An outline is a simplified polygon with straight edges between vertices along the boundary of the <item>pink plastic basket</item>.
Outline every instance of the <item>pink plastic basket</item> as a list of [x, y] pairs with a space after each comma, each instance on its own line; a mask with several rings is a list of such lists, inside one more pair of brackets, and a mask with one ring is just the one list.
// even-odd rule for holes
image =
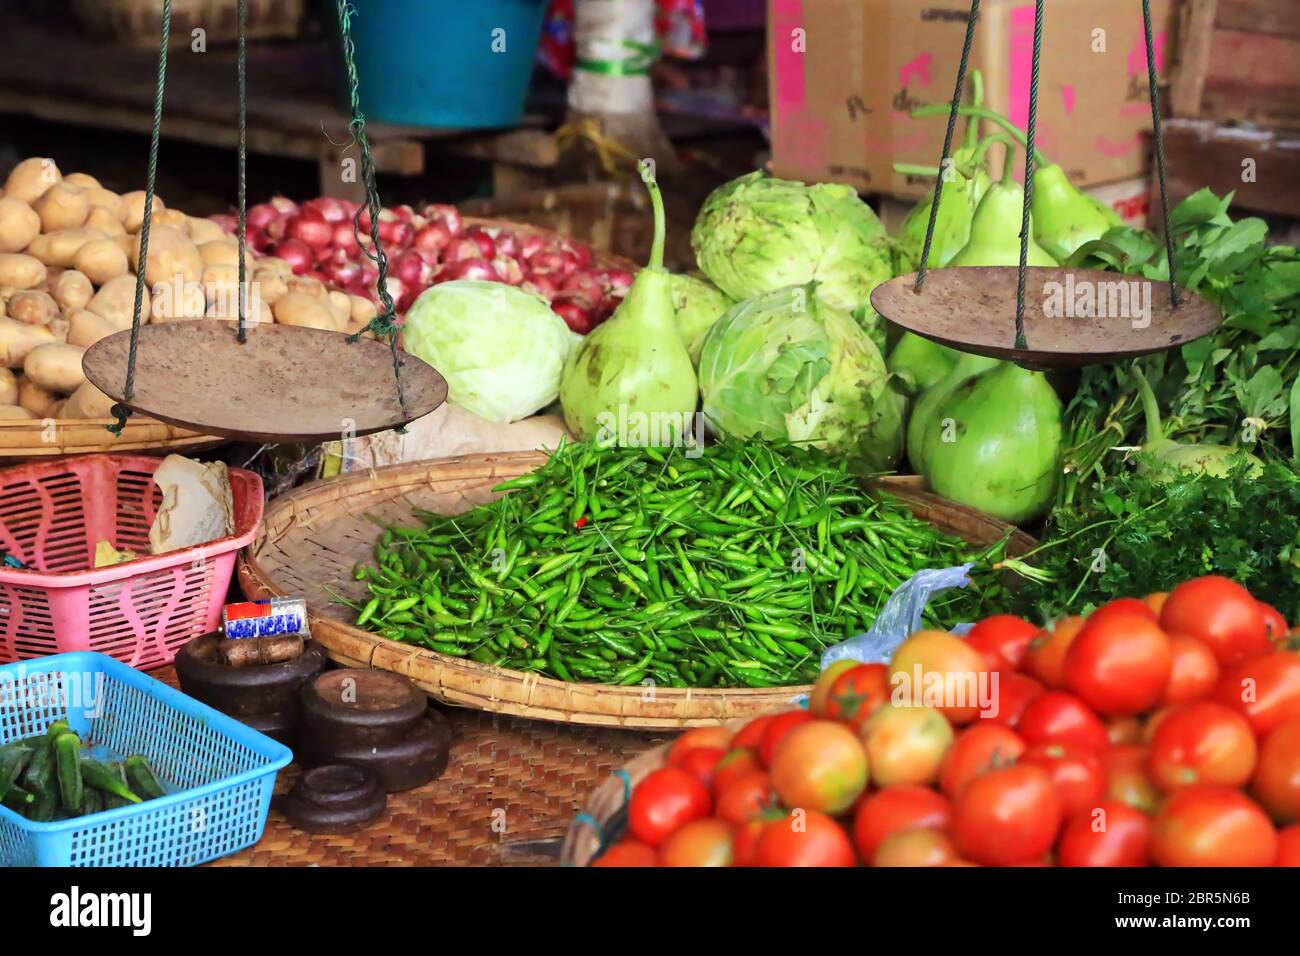
[[180, 646], [192, 638], [217, 629], [238, 550], [252, 541], [263, 512], [263, 487], [258, 475], [239, 469], [229, 469], [234, 501], [235, 533], [202, 546], [142, 558], [99, 570], [93, 567], [97, 541], [109, 540], [116, 548], [148, 553], [148, 534], [162, 496], [151, 476], [164, 459], [148, 456], [96, 455], [31, 464], [0, 470], [0, 549], [24, 562], [26, 569], [0, 568], [0, 664], [58, 653], [88, 650], [104, 653], [141, 670], [170, 664]]

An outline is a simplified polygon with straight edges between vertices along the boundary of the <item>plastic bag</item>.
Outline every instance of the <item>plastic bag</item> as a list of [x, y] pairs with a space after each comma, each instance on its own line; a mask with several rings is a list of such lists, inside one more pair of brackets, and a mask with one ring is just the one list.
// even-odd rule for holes
[[[920, 570], [892, 594], [869, 631], [827, 648], [821, 657], [821, 669], [825, 669], [838, 660], [849, 659], [865, 663], [888, 663], [896, 650], [909, 636], [922, 628], [922, 615], [933, 594], [955, 587], [965, 587], [972, 583], [968, 573], [974, 565], [969, 563], [956, 567]], [[952, 629], [953, 633], [965, 634], [972, 625], [959, 625]]]

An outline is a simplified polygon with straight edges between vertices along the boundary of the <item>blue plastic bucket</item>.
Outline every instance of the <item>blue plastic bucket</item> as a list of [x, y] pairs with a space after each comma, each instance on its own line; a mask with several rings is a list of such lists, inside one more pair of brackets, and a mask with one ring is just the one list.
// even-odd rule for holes
[[367, 118], [409, 125], [460, 128], [510, 127], [520, 121], [539, 42], [546, 0], [354, 0], [355, 13], [351, 21], [362, 108]]

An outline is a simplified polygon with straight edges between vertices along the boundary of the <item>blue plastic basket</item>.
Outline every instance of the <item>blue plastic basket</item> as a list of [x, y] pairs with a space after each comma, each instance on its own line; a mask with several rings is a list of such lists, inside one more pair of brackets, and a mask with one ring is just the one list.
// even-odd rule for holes
[[474, 0], [470, 3], [455, 3], [448, 0], [352, 0], [355, 13], [351, 21], [362, 109], [368, 118], [402, 124], [469, 129], [513, 126], [520, 121], [539, 43], [546, 0]]
[[0, 805], [0, 866], [191, 866], [224, 856], [255, 843], [263, 833], [277, 772], [291, 761], [290, 749], [239, 722], [107, 656], [79, 651], [0, 667], [0, 744], [43, 732], [54, 721], [64, 718], [98, 759], [118, 759], [140, 753], [150, 761], [167, 793], [164, 797], [83, 817], [37, 824]]

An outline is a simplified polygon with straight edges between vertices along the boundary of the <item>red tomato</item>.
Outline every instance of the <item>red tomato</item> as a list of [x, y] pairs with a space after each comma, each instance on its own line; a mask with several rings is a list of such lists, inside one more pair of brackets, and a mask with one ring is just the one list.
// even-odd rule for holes
[[1102, 751], [1110, 744], [1106, 728], [1098, 716], [1078, 697], [1061, 691], [1049, 691], [1034, 699], [1026, 708], [1017, 727], [1018, 734], [1029, 744], [1057, 742], [1074, 744]]
[[1248, 867], [1273, 865], [1278, 855], [1277, 832], [1262, 809], [1239, 791], [1227, 787], [1203, 785], [1180, 789], [1162, 805], [1153, 822], [1152, 839], [1152, 856], [1158, 866]]
[[1266, 617], [1259, 604], [1243, 586], [1225, 577], [1210, 575], [1183, 582], [1172, 590], [1161, 612], [1160, 622], [1167, 632], [1187, 635], [1203, 641], [1210, 647], [1221, 665], [1229, 666], [1268, 652], [1270, 647]]
[[1098, 806], [1105, 796], [1108, 779], [1102, 754], [1094, 749], [1056, 743], [1037, 745], [1028, 749], [1023, 755], [1020, 762], [1041, 767], [1048, 773], [1060, 799], [1063, 816], [1067, 819]]
[[889, 670], [881, 663], [858, 665], [840, 674], [832, 686], [824, 706], [825, 716], [829, 719], [842, 721], [859, 728], [877, 710], [890, 700]]
[[626, 839], [607, 848], [604, 853], [590, 865], [594, 867], [653, 867], [658, 865], [656, 851], [646, 844], [630, 839]]
[[755, 771], [762, 771], [763, 767], [757, 756], [756, 752], [750, 749], [734, 749], [722, 757], [714, 769], [712, 788], [713, 795], [717, 797], [735, 781]]
[[846, 833], [832, 818], [816, 811], [793, 810], [787, 817], [766, 823], [758, 839], [754, 863], [759, 866], [784, 867], [853, 867], [856, 862], [853, 847]]
[[638, 840], [657, 848], [673, 832], [684, 824], [707, 815], [710, 810], [710, 799], [708, 791], [694, 776], [679, 768], [665, 767], [649, 773], [634, 789], [629, 806], [629, 826], [632, 833]]
[[937, 708], [954, 726], [968, 723], [977, 717], [980, 710], [980, 690], [987, 680], [987, 669], [980, 653], [960, 638], [944, 631], [922, 630], [909, 637], [896, 651], [889, 669], [890, 688], [903, 692], [906, 704]]
[[723, 867], [733, 865], [733, 828], [724, 821], [711, 818], [690, 821], [670, 835], [659, 849], [659, 865], [666, 867]]
[[1064, 687], [1064, 669], [1065, 657], [1070, 645], [1082, 629], [1085, 622], [1083, 617], [1072, 616], [1063, 619], [1039, 632], [1031, 642], [1022, 662], [1023, 670], [1050, 688]]
[[940, 768], [938, 781], [941, 791], [950, 798], [955, 798], [972, 779], [989, 770], [1002, 768], [1014, 765], [1027, 746], [1023, 739], [1009, 728], [994, 724], [976, 724], [959, 734], [948, 751]]
[[743, 748], [757, 751], [760, 746], [766, 730], [776, 715], [766, 715], [754, 719], [745, 724], [735, 735], [732, 741], [732, 749]]
[[873, 860], [877, 849], [886, 838], [901, 831], [919, 828], [945, 829], [950, 822], [951, 807], [947, 799], [927, 787], [910, 785], [894, 785], [870, 795], [859, 804], [854, 821], [853, 839], [861, 860]]
[[1172, 656], [1172, 664], [1168, 682], [1161, 701], [1164, 705], [1187, 703], [1208, 696], [1219, 681], [1220, 671], [1218, 662], [1209, 646], [1200, 640], [1175, 633], [1169, 640]]
[[997, 673], [992, 706], [980, 714], [981, 720], [1013, 728], [1017, 726], [1028, 704], [1038, 696], [1045, 692], [1045, 687], [1037, 680], [1021, 673], [1004, 671]]
[[1158, 619], [1158, 615], [1147, 600], [1132, 598], [1119, 598], [1106, 603], [1094, 611], [1087, 619], [1087, 623], [1101, 623], [1112, 617], [1120, 617], [1135, 615], [1154, 622]]
[[827, 720], [814, 720], [790, 731], [776, 747], [770, 767], [772, 786], [783, 804], [788, 807], [815, 810], [834, 816], [846, 811], [866, 789], [868, 778], [867, 756], [856, 734], [844, 725]]
[[1295, 824], [1284, 828], [1278, 832], [1279, 853], [1274, 865], [1280, 867], [1300, 867], [1300, 824]]
[[933, 782], [954, 735], [952, 727], [941, 712], [929, 707], [895, 706], [891, 704], [878, 710], [864, 726], [861, 732], [872, 780], [878, 786], [897, 784], [923, 784]]
[[1067, 820], [1057, 850], [1058, 864], [1069, 867], [1138, 867], [1151, 865], [1151, 820], [1146, 814], [1121, 801], [1105, 800], [1092, 809], [1086, 809]]
[[1279, 824], [1300, 823], [1300, 718], [1291, 721], [1272, 731], [1262, 742], [1258, 766], [1251, 789], [1254, 796]]
[[1277, 651], [1240, 664], [1226, 670], [1213, 694], [1213, 699], [1240, 712], [1248, 719], [1257, 736], [1263, 736], [1285, 723], [1300, 716], [1300, 654], [1288, 651]]
[[766, 770], [754, 770], [737, 779], [718, 793], [715, 815], [733, 825], [740, 826], [759, 816], [767, 809], [775, 805], [776, 797]]
[[1287, 637], [1290, 629], [1285, 617], [1273, 606], [1263, 602], [1259, 602], [1261, 610], [1264, 616], [1266, 628], [1270, 642], [1276, 643], [1281, 641]]
[[1163, 707], [1150, 714], [1146, 719], [1141, 742], [1149, 745], [1152, 741], [1162, 722], [1171, 714], [1181, 709], [1181, 705]]
[[721, 727], [701, 727], [687, 730], [672, 743], [667, 760], [669, 766], [680, 766], [683, 758], [691, 750], [698, 747], [718, 748], [725, 752], [731, 748], [732, 733], [725, 728]]
[[1107, 795], [1109, 799], [1120, 801], [1148, 815], [1155, 813], [1163, 797], [1148, 773], [1149, 754], [1145, 746], [1115, 746], [1106, 751], [1103, 756], [1108, 778]]
[[851, 659], [843, 659], [833, 663], [821, 672], [814, 684], [809, 696], [809, 711], [816, 716], [823, 717], [827, 716], [825, 706], [833, 686], [840, 675], [856, 667], [861, 666], [859, 662]]
[[[1066, 686], [1097, 711], [1109, 716], [1138, 714], [1147, 710], [1159, 701], [1169, 680], [1172, 658], [1168, 638], [1155, 621], [1152, 612], [1140, 601], [1125, 599], [1104, 606], [1092, 615], [1068, 649], [1065, 660], [1064, 675]], [[1132, 605], [1142, 609], [1140, 614], [1132, 609]]]
[[1060, 800], [1047, 773], [1038, 766], [1018, 765], [1005, 769], [990, 771], [972, 780], [961, 793], [954, 806], [951, 831], [963, 858], [986, 865], [1011, 865], [1036, 862], [1052, 847], [1061, 823], [1062, 813]]
[[1038, 633], [1038, 628], [1022, 618], [1012, 615], [1003, 614], [988, 617], [977, 623], [965, 636], [966, 643], [980, 652], [989, 671], [1000, 671], [1006, 674], [1018, 668], [1028, 649], [1030, 643]]
[[1145, 597], [1143, 601], [1154, 613], [1158, 618], [1168, 597], [1168, 592], [1153, 592]]
[[719, 747], [694, 747], [686, 752], [679, 760], [678, 766], [694, 776], [707, 788], [711, 790], [717, 766], [727, 753]]
[[733, 834], [733, 862], [735, 866], [750, 867], [757, 865], [757, 845], [763, 831], [771, 821], [765, 818], [759, 818], [750, 821], [736, 829]]
[[894, 833], [882, 841], [871, 860], [871, 865], [878, 867], [932, 867], [945, 866], [958, 860], [957, 852], [951, 840], [941, 829], [933, 828], [907, 829]]
[[1123, 746], [1140, 744], [1143, 740], [1143, 724], [1137, 717], [1130, 716], [1111, 719], [1106, 723], [1107, 733], [1109, 742], [1113, 745]]
[[764, 766], [770, 767], [773, 755], [777, 745], [783, 737], [796, 727], [811, 721], [815, 718], [807, 711], [799, 709], [790, 711], [774, 716], [765, 728], [762, 740], [759, 746], [759, 756]]
[[1226, 706], [1203, 700], [1170, 712], [1160, 723], [1151, 741], [1150, 768], [1153, 781], [1166, 792], [1194, 784], [1212, 784], [1233, 787], [1242, 787], [1251, 779], [1257, 760], [1257, 746], [1249, 724], [1244, 717]]

